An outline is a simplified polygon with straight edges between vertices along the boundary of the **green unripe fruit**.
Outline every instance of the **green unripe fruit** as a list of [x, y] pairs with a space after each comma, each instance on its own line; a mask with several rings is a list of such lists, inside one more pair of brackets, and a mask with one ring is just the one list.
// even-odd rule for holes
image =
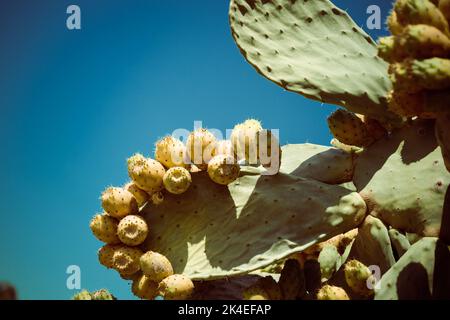
[[108, 290], [104, 289], [99, 289], [101, 290], [98, 290], [93, 293], [92, 294], [92, 300], [116, 300], [116, 299]]
[[370, 145], [373, 141], [373, 139], [370, 135], [363, 121], [357, 116], [353, 113], [346, 111], [342, 109], [338, 109], [332, 114], [328, 118], [328, 125], [330, 130], [335, 138], [341, 142], [345, 144], [362, 147]]
[[76, 294], [72, 297], [72, 300], [92, 300], [92, 297], [90, 293], [86, 290], [82, 290], [82, 291]]

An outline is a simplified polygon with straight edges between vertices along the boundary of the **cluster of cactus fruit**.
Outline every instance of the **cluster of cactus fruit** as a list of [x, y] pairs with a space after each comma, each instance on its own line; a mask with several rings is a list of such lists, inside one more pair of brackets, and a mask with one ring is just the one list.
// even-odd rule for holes
[[153, 299], [158, 295], [168, 299], [316, 299], [320, 300], [450, 298], [450, 263], [448, 222], [450, 218], [450, 41], [449, 36], [450, 0], [397, 0], [387, 22], [391, 36], [380, 39], [378, 45], [341, 10], [327, 0], [231, 0], [229, 18], [233, 37], [244, 57], [260, 74], [284, 88], [322, 102], [342, 106], [327, 119], [333, 138], [331, 147], [306, 144], [279, 146], [276, 137], [256, 120], [249, 120], [235, 126], [229, 140], [219, 141], [207, 129], [197, 129], [188, 136], [185, 144], [171, 135], [156, 143], [155, 160], [137, 154], [128, 159], [128, 171], [131, 181], [122, 188], [108, 188], [102, 195], [103, 214], [96, 215], [90, 224], [94, 235], [107, 244], [99, 250], [100, 263], [119, 272], [122, 278], [133, 281], [132, 292], [140, 298]]
[[93, 292], [90, 292], [86, 290], [83, 290], [79, 292], [72, 297], [72, 300], [118, 300], [106, 289], [101, 289]]
[[[263, 129], [260, 122], [251, 118], [235, 127], [230, 140], [216, 141], [216, 137], [209, 131], [203, 128], [196, 129], [188, 136], [186, 145], [180, 140], [172, 136], [167, 136], [156, 143], [155, 159], [145, 157], [141, 154], [135, 154], [127, 160], [129, 177], [132, 179], [122, 187], [109, 187], [101, 194], [101, 202], [104, 213], [96, 214], [90, 222], [91, 231], [97, 239], [106, 244], [98, 250], [98, 257], [101, 264], [118, 272], [122, 278], [133, 281], [132, 292], [138, 297], [144, 299], [153, 299], [158, 295], [168, 300], [189, 298], [195, 286], [189, 278], [181, 274], [174, 274], [173, 267], [165, 255], [141, 248], [149, 233], [149, 227], [140, 210], [148, 203], [158, 206], [164, 202], [164, 193], [179, 195], [185, 193], [191, 185], [192, 181], [191, 173], [206, 171], [209, 177], [214, 183], [225, 186], [236, 180], [240, 172], [239, 160], [247, 162], [261, 163], [259, 153], [262, 149], [261, 144], [255, 143], [262, 132], [270, 132]], [[271, 144], [266, 147], [265, 155], [271, 154], [271, 146], [279, 143], [270, 137]], [[242, 150], [242, 158], [237, 150]], [[257, 148], [255, 153], [253, 147]], [[252, 160], [253, 155], [257, 156]]]

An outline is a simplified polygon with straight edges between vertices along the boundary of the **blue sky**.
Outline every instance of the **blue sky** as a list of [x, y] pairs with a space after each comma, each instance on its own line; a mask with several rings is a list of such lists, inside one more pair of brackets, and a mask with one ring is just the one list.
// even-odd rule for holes
[[[96, 252], [101, 245], [91, 234], [88, 226], [91, 216], [100, 210], [99, 194], [107, 185], [120, 185], [127, 181], [125, 158], [137, 151], [150, 155], [155, 140], [177, 128], [191, 129], [195, 120], [201, 120], [206, 127], [224, 130], [249, 117], [259, 118], [267, 128], [280, 128], [281, 143], [297, 143], [308, 142], [328, 144], [331, 138], [325, 119], [334, 107], [324, 106], [282, 89], [257, 74], [241, 56], [230, 35], [227, 16], [228, 0], [121, 0], [35, 0], [6, 0], [0, 2], [0, 174], [2, 182], [0, 186], [0, 279], [15, 284], [21, 299], [69, 299], [74, 293], [66, 288], [66, 267], [73, 264], [81, 267], [82, 287], [91, 290], [107, 287], [121, 299], [133, 298], [127, 283], [98, 264]], [[339, 0], [334, 3], [348, 11], [359, 25], [365, 27], [367, 6], [374, 4], [381, 6], [384, 21], [391, 5], [389, 0]], [[82, 30], [70, 31], [65, 27], [66, 7], [71, 4], [80, 5], [82, 12]], [[385, 30], [366, 30], [375, 38], [386, 33]]]

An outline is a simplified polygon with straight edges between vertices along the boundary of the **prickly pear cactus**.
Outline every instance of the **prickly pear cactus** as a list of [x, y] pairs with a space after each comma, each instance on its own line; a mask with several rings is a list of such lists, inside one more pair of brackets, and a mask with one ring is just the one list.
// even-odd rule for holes
[[380, 219], [386, 224], [398, 229], [424, 236], [438, 236], [440, 231], [445, 195], [450, 182], [450, 175], [445, 167], [440, 148], [437, 143], [434, 134], [434, 123], [430, 121], [415, 121], [394, 132], [387, 138], [381, 139], [362, 152], [356, 161], [353, 182], [368, 205], [369, 212]]
[[263, 76], [288, 90], [296, 92], [315, 100], [342, 106], [353, 112], [370, 115], [378, 119], [391, 119], [396, 117], [387, 111], [385, 97], [391, 86], [386, 71], [388, 65], [377, 56], [375, 42], [359, 27], [353, 22], [346, 12], [336, 7], [328, 0], [315, 1], [269, 0], [232, 0], [230, 4], [229, 17], [233, 37], [241, 52], [249, 63]]
[[436, 238], [425, 237], [414, 244], [399, 260], [389, 271], [385, 273], [375, 288], [375, 300], [416, 299], [450, 299], [450, 278], [448, 275], [450, 268], [450, 255], [449, 250], [446, 245]]
[[340, 186], [330, 185], [284, 173], [273, 176], [261, 176], [262, 169], [247, 167], [242, 169], [240, 177], [229, 185], [224, 187], [213, 182], [203, 171], [192, 175], [192, 185], [186, 192], [180, 195], [167, 194], [163, 203], [157, 206], [149, 204], [141, 212], [151, 229], [145, 244], [145, 249], [158, 252], [168, 257], [172, 264], [176, 273], [182, 273], [194, 280], [212, 279], [241, 274], [266, 266], [295, 252], [300, 251], [318, 242], [347, 231], [357, 226], [365, 216], [366, 206], [358, 194]]

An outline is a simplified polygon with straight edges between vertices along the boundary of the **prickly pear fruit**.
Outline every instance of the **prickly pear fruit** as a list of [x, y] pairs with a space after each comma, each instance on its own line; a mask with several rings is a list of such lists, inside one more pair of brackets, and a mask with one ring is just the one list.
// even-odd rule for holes
[[216, 143], [215, 155], [225, 155], [234, 156], [234, 153], [232, 144], [231, 140], [221, 140]]
[[158, 283], [151, 280], [147, 276], [143, 275], [141, 275], [141, 276], [133, 281], [132, 286], [132, 291], [134, 295], [142, 299], [152, 300], [153, 299], [157, 296], [158, 288]]
[[209, 131], [203, 128], [199, 128], [190, 133], [188, 137], [186, 145], [188, 155], [191, 162], [197, 166], [200, 170], [205, 170], [209, 161], [215, 154], [216, 143], [216, 139], [214, 135]]
[[398, 35], [403, 31], [404, 27], [399, 23], [397, 15], [395, 11], [396, 10], [392, 10], [388, 18], [386, 23], [390, 32], [394, 35]]
[[160, 191], [162, 188], [162, 181], [165, 171], [165, 170], [161, 163], [153, 159], [147, 158], [140, 154], [135, 154], [127, 160], [128, 166], [128, 172], [130, 177], [135, 183], [139, 188], [149, 193]]
[[235, 155], [240, 160], [245, 159], [248, 164], [258, 164], [258, 147], [257, 143], [258, 139], [257, 133], [263, 129], [261, 124], [258, 120], [252, 119], [248, 119], [242, 123], [235, 125], [232, 131], [231, 136], [231, 141]]
[[240, 169], [239, 165], [235, 161], [234, 157], [223, 155], [218, 155], [211, 159], [208, 165], [208, 169], [207, 169], [209, 177], [216, 183], [224, 185], [227, 185], [237, 179], [239, 175]]
[[138, 210], [138, 204], [136, 199], [131, 192], [122, 188], [116, 187], [109, 187], [103, 192], [101, 197], [103, 209], [110, 215], [115, 218], [120, 219], [127, 215], [136, 213]]
[[133, 247], [120, 246], [114, 251], [113, 258], [113, 268], [121, 274], [126, 275], [130, 275], [135, 273], [139, 271], [140, 267], [139, 260], [143, 253], [140, 249]]
[[146, 238], [148, 234], [148, 227], [146, 222], [141, 216], [133, 215], [129, 215], [124, 218], [119, 222], [117, 232], [120, 241], [127, 245], [132, 246], [136, 246], [142, 243]]
[[353, 113], [346, 111], [343, 109], [338, 109], [332, 114], [328, 117], [328, 124], [333, 136], [341, 142], [345, 144], [362, 147], [370, 145], [374, 140], [369, 134], [367, 129], [363, 121], [357, 116]]
[[255, 284], [243, 290], [242, 296], [244, 300], [270, 300], [270, 297], [268, 293], [260, 286]]
[[184, 300], [188, 298], [192, 293], [194, 289], [194, 285], [192, 281], [187, 277], [183, 275], [179, 274], [175, 274], [170, 276], [169, 276], [162, 280], [159, 284], [158, 290], [158, 294], [164, 297], [165, 300]]
[[288, 300], [295, 300], [304, 297], [306, 294], [305, 282], [303, 270], [301, 268], [300, 264], [297, 259], [288, 259], [284, 264], [283, 270], [281, 272], [280, 278], [278, 282], [282, 293], [283, 299]]
[[92, 293], [92, 300], [116, 300], [116, 299], [108, 290], [104, 289], [100, 289]]
[[162, 192], [156, 192], [151, 195], [151, 199], [153, 204], [157, 205], [161, 204], [164, 200], [164, 196]]
[[447, 34], [449, 33], [449, 28], [448, 23], [443, 14], [433, 3], [427, 0], [398, 0], [395, 4], [394, 9], [396, 13], [398, 21], [401, 25], [409, 25], [424, 24], [436, 27], [438, 29]]
[[178, 139], [171, 136], [167, 136], [162, 139], [156, 143], [155, 155], [155, 159], [160, 162], [163, 166], [167, 168], [178, 167], [187, 167], [186, 150], [186, 146]]
[[116, 244], [121, 243], [117, 235], [118, 225], [118, 221], [112, 217], [108, 215], [104, 214], [96, 214], [92, 219], [90, 223], [90, 227], [93, 233], [97, 239], [103, 242], [110, 244]]
[[450, 171], [450, 125], [449, 127], [450, 121], [450, 113], [443, 113], [438, 116], [436, 120], [435, 129], [435, 134], [438, 142], [440, 146], [445, 165], [448, 171]]
[[356, 293], [360, 295], [365, 297], [369, 297], [373, 295], [373, 289], [370, 289], [367, 285], [368, 281], [373, 277], [372, 273], [367, 266], [357, 260], [350, 260], [345, 264], [344, 269], [345, 277], [347, 285]]
[[324, 285], [318, 292], [317, 295], [317, 299], [320, 300], [350, 300], [349, 296], [348, 295], [343, 288], [335, 286], [328, 285]]
[[135, 198], [139, 207], [141, 207], [146, 204], [149, 199], [149, 194], [143, 190], [138, 187], [134, 182], [130, 182], [126, 184], [125, 183], [124, 189], [129, 191]]
[[121, 247], [122, 246], [107, 244], [99, 249], [98, 252], [98, 257], [100, 264], [108, 268], [113, 268], [114, 264], [113, 263], [113, 257], [114, 253], [117, 249]]
[[141, 271], [138, 271], [132, 274], [123, 274], [119, 273], [119, 276], [123, 279], [128, 281], [129, 280], [134, 281], [140, 278], [143, 274]]
[[445, 89], [450, 87], [450, 60], [439, 58], [430, 58], [432, 59], [418, 60], [407, 60], [401, 63], [391, 64], [389, 72], [390, 72], [394, 87], [395, 90], [403, 90], [409, 92], [417, 92], [424, 89], [433, 90], [438, 90]]
[[244, 300], [282, 300], [282, 295], [280, 287], [274, 279], [270, 276], [266, 276], [266, 277], [258, 279], [258, 281], [254, 284], [243, 291], [243, 296]]
[[318, 261], [320, 265], [322, 280], [323, 283], [332, 277], [332, 276], [341, 265], [341, 256], [338, 251], [336, 246], [332, 245], [325, 245], [321, 251], [318, 257]]
[[175, 194], [179, 194], [184, 193], [188, 189], [192, 182], [191, 173], [190, 175], [189, 171], [182, 167], [173, 167], [167, 170], [163, 178], [163, 182], [165, 189], [171, 193]]
[[87, 290], [83, 290], [73, 296], [72, 299], [73, 300], [92, 300], [92, 296], [91, 295]]
[[440, 10], [443, 14], [449, 23], [450, 23], [450, 0], [440, 0], [438, 6]]
[[140, 267], [143, 273], [151, 280], [158, 282], [162, 281], [166, 277], [173, 275], [173, 269], [171, 264], [169, 260], [165, 256], [160, 254], [156, 252], [149, 251], [141, 256], [140, 261]]

